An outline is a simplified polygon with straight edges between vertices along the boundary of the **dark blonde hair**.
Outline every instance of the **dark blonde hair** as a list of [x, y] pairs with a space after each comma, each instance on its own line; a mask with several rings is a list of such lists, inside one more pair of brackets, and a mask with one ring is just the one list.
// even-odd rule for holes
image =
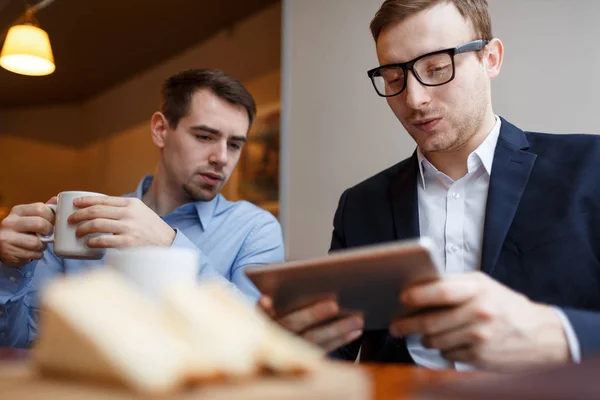
[[493, 39], [492, 32], [491, 21], [488, 11], [488, 4], [487, 0], [385, 0], [371, 22], [370, 27], [373, 37], [376, 43], [382, 30], [389, 24], [399, 22], [412, 15], [432, 7], [441, 3], [447, 3], [454, 4], [463, 18], [471, 22], [475, 35], [475, 39], [480, 39], [489, 40]]

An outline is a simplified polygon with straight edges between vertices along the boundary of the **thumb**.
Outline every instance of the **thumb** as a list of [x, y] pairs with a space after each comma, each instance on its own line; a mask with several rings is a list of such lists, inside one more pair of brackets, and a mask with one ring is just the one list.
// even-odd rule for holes
[[52, 204], [56, 205], [57, 203], [57, 196], [54, 196], [48, 200], [45, 204]]
[[273, 306], [273, 302], [271, 298], [267, 296], [263, 295], [259, 300], [258, 305], [261, 310], [265, 312], [268, 316], [272, 318], [275, 316], [275, 312]]

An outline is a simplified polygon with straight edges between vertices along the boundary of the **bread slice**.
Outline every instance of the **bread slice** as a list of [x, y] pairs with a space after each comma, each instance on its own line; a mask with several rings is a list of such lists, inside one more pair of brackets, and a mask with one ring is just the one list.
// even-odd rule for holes
[[189, 358], [189, 371], [192, 379], [202, 381], [216, 377], [225, 377], [235, 379], [243, 379], [257, 375], [260, 371], [260, 346], [265, 335], [264, 324], [252, 314], [252, 309], [241, 301], [232, 300], [234, 293], [215, 281], [194, 286], [175, 285], [169, 288], [164, 292], [165, 310], [172, 327], [184, 341], [190, 344], [192, 351]]
[[262, 360], [263, 366], [272, 372], [279, 374], [294, 375], [314, 372], [320, 365], [324, 359], [324, 353], [322, 349], [292, 334], [275, 323], [265, 315], [267, 330], [262, 346]]
[[193, 343], [194, 355], [192, 362], [195, 377], [201, 377], [210, 373], [212, 368], [217, 367], [219, 375], [237, 378], [251, 376], [264, 369], [279, 374], [298, 374], [312, 371], [323, 358], [322, 350], [289, 333], [256, 308], [251, 306], [230, 289], [217, 281], [205, 282], [196, 287], [171, 287], [165, 295], [169, 315], [174, 325], [186, 341]]
[[52, 281], [41, 295], [42, 313], [40, 320], [40, 336], [33, 350], [34, 362], [43, 374], [63, 376], [67, 378], [83, 378], [126, 386], [138, 392], [157, 394], [174, 392], [185, 383], [187, 363], [188, 346], [175, 335], [165, 322], [164, 314], [136, 289], [121, 278], [117, 273], [106, 269]]

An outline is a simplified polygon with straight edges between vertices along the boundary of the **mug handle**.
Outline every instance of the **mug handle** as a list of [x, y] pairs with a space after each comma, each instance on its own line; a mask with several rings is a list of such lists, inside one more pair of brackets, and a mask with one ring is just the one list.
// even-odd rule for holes
[[[48, 236], [40, 235], [42, 234], [36, 233], [36, 234], [41, 241], [43, 243], [47, 243], [54, 242], [54, 227], [52, 233]], [[46, 204], [54, 213], [56, 215], [57, 210], [57, 206], [53, 204]]]

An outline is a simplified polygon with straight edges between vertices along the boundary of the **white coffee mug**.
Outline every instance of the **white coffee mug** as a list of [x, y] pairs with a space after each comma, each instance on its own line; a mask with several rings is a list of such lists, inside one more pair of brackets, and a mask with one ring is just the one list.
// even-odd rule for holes
[[79, 238], [76, 235], [77, 224], [68, 224], [68, 217], [79, 209], [72, 204], [74, 199], [86, 196], [107, 196], [99, 193], [80, 191], [66, 191], [58, 194], [58, 205], [46, 204], [55, 214], [54, 232], [49, 236], [37, 235], [45, 243], [54, 242], [54, 253], [58, 256], [66, 258], [81, 259], [101, 259], [105, 253], [105, 249], [89, 248], [86, 244], [88, 239], [102, 234], [92, 234]]
[[106, 264], [123, 275], [126, 279], [142, 288], [142, 290], [152, 297], [159, 298], [163, 289], [171, 284], [196, 284], [200, 267], [199, 252], [193, 249], [185, 248], [143, 247], [116, 249], [110, 249], [107, 254]]

